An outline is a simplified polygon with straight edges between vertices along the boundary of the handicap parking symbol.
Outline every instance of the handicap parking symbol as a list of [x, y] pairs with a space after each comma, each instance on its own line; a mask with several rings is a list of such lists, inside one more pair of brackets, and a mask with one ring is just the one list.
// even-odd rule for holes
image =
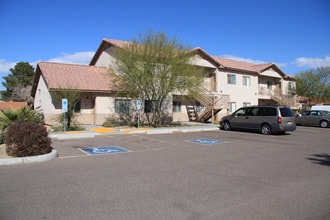
[[192, 140], [190, 141], [195, 143], [207, 145], [222, 143], [223, 141], [224, 140], [210, 139], [194, 139], [196, 140]]
[[120, 148], [116, 146], [103, 146], [105, 147], [100, 147], [82, 148], [81, 150], [88, 154], [93, 155], [111, 154], [126, 152], [128, 152], [128, 150], [121, 148]]

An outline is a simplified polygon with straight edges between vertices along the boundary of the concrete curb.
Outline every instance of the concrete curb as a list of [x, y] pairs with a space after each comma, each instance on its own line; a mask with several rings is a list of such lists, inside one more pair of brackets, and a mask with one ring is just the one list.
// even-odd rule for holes
[[10, 158], [1, 158], [0, 161], [0, 165], [7, 165], [20, 164], [33, 163], [38, 162], [42, 162], [50, 160], [58, 156], [56, 149], [52, 149], [52, 150], [50, 153], [42, 155], [26, 157]]
[[49, 134], [50, 139], [51, 138], [62, 139], [69, 139], [86, 138], [92, 138], [100, 134], [94, 133], [83, 133], [71, 134], [59, 133], [55, 133], [53, 134]]

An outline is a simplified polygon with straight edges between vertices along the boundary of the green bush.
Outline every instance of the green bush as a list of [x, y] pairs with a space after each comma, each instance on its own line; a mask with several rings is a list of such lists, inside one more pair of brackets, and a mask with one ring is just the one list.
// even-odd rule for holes
[[0, 134], [1, 132], [0, 144], [2, 144], [4, 140], [7, 127], [11, 125], [11, 124], [30, 121], [36, 122], [42, 124], [44, 123], [44, 117], [42, 113], [36, 110], [33, 110], [26, 106], [23, 107], [17, 110], [9, 109], [4, 110], [0, 110]]
[[18, 157], [34, 156], [39, 155], [45, 154], [51, 152], [51, 140], [48, 136], [48, 133], [46, 128], [40, 124], [36, 122], [21, 122], [19, 123], [15, 123], [8, 126], [7, 131], [5, 135], [5, 141], [7, 153], [9, 156]]

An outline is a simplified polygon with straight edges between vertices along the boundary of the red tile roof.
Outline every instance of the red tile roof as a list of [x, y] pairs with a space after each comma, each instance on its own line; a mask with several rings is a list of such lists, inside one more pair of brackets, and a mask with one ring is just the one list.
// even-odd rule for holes
[[272, 66], [273, 64], [274, 63], [257, 64], [240, 61], [231, 59], [222, 58], [213, 56], [213, 58], [219, 62], [224, 68], [232, 69], [236, 69], [245, 71], [254, 72], [259, 72]]
[[112, 83], [113, 83], [113, 77], [110, 76], [109, 68], [102, 67], [83, 65], [69, 64], [46, 62], [41, 62], [37, 64], [37, 74], [40, 73], [44, 77], [49, 90], [64, 89], [80, 90], [89, 91], [113, 91], [114, 87]]
[[16, 110], [22, 108], [23, 106], [27, 106], [27, 102], [16, 102], [10, 101], [8, 102], [0, 102], [0, 110], [5, 110], [9, 109]]

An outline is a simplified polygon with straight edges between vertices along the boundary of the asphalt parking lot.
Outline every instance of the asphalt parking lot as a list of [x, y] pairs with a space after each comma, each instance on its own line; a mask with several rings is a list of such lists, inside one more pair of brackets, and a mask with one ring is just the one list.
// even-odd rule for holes
[[[29, 164], [11, 165], [0, 167], [0, 219], [300, 219], [330, 219], [330, 149], [329, 138], [330, 130], [314, 127], [298, 127], [295, 132], [284, 135], [274, 135], [266, 136], [255, 133], [231, 131], [215, 131], [161, 134], [139, 134], [99, 135], [94, 138], [86, 138], [66, 140], [53, 140], [53, 146], [59, 153], [59, 157], [46, 162]], [[82, 148], [89, 148], [95, 155], [88, 154]], [[101, 150], [110, 154], [99, 154]], [[116, 152], [117, 148], [126, 150]]]

